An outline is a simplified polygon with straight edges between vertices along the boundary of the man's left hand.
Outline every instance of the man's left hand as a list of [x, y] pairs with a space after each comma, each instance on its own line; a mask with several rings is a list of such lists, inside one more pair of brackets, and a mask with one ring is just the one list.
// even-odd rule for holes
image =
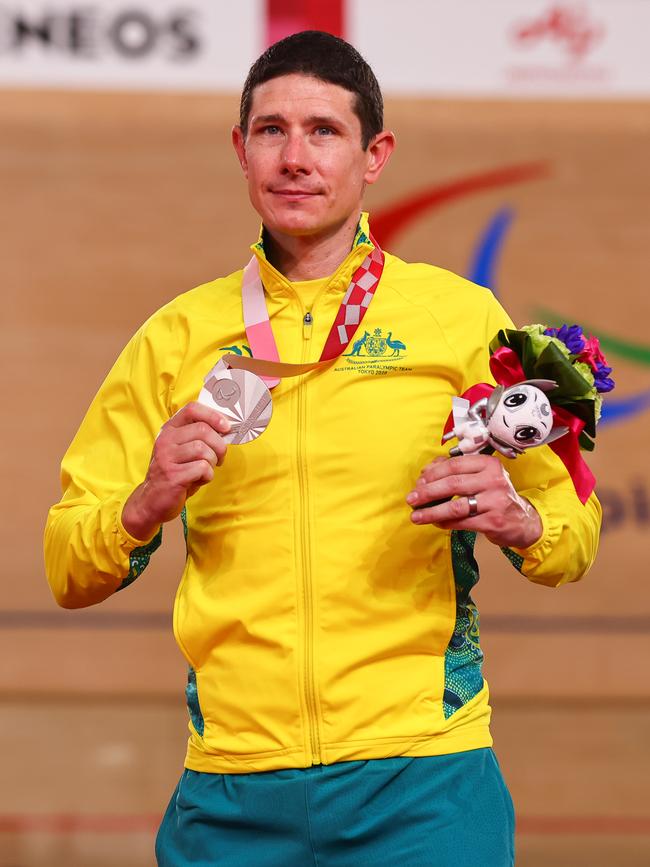
[[[413, 509], [411, 520], [417, 524], [433, 524], [442, 529], [467, 529], [483, 533], [489, 541], [502, 547], [528, 548], [541, 537], [543, 529], [539, 515], [532, 505], [515, 491], [508, 473], [499, 460], [492, 456], [478, 454], [447, 458], [442, 457], [427, 465], [422, 471], [414, 489], [406, 498]], [[434, 506], [425, 507], [427, 503], [451, 497], [455, 498]]]

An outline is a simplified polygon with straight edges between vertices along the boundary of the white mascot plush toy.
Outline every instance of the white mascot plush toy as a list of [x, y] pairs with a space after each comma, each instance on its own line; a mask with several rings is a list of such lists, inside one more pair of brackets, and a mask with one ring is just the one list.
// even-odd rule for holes
[[450, 456], [498, 452], [509, 458], [514, 458], [528, 448], [550, 443], [568, 432], [568, 427], [553, 426], [553, 418], [551, 405], [545, 393], [557, 387], [556, 381], [536, 379], [523, 381], [507, 388], [496, 386], [490, 397], [484, 397], [472, 405], [466, 398], [454, 397], [452, 403], [454, 428], [443, 437], [444, 442], [456, 436], [458, 444], [450, 450]]

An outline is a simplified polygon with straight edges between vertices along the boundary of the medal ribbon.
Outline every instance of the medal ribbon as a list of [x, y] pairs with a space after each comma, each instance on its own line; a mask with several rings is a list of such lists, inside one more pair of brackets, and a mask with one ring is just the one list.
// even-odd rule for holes
[[260, 376], [270, 389], [277, 385], [282, 377], [300, 375], [330, 363], [343, 353], [363, 319], [373, 297], [382, 275], [385, 258], [382, 250], [371, 235], [370, 239], [374, 247], [353, 274], [325, 343], [318, 362], [295, 364], [281, 362], [269, 318], [257, 257], [253, 256], [244, 270], [242, 289], [243, 314], [247, 340], [254, 357], [250, 358], [229, 354], [221, 358], [229, 367], [247, 370]]

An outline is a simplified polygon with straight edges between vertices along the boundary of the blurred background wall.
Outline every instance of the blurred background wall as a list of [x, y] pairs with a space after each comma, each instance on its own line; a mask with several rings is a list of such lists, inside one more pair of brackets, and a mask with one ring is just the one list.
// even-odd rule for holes
[[367, 195], [385, 247], [406, 259], [434, 262], [491, 287], [517, 322], [579, 322], [598, 336], [615, 369], [617, 389], [608, 404], [592, 463], [606, 515], [600, 558], [585, 581], [556, 591], [529, 585], [485, 545], [481, 546], [482, 580], [477, 595], [493, 700], [496, 748], [518, 808], [518, 866], [637, 866], [650, 864], [650, 675], [650, 575], [645, 557], [650, 519], [650, 475], [646, 453], [650, 387], [648, 319], [650, 148], [650, 3], [645, 0], [428, 0], [337, 0], [332, 2], [169, 0], [0, 2], [0, 232], [4, 390], [2, 435], [4, 592], [0, 612], [0, 867], [152, 866], [154, 830], [182, 768], [186, 730], [184, 662], [172, 639], [171, 608], [184, 557], [179, 526], [136, 584], [93, 610], [57, 610], [45, 582], [40, 542], [47, 509], [59, 497], [58, 464], [92, 396], [123, 345], [146, 317], [175, 294], [243, 266], [258, 226], [228, 140], [247, 67], [270, 41], [311, 26], [337, 33], [352, 41], [373, 65], [386, 94], [386, 122], [398, 136], [398, 148], [382, 182]]

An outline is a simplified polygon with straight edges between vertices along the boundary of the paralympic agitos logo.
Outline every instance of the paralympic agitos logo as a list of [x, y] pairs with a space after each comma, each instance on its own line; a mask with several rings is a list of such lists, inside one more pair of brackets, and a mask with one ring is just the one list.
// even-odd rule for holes
[[591, 19], [588, 11], [584, 8], [565, 4], [557, 3], [552, 5], [541, 15], [518, 22], [512, 30], [514, 41], [523, 48], [536, 45], [543, 41], [550, 41], [562, 47], [574, 61], [584, 58], [604, 36], [605, 30], [603, 25]]
[[[412, 223], [429, 212], [459, 199], [485, 191], [543, 178], [550, 173], [549, 163], [531, 163], [503, 167], [479, 174], [460, 178], [422, 190], [373, 213], [373, 233], [381, 245], [390, 250], [394, 239]], [[475, 243], [467, 273], [469, 279], [497, 293], [496, 266], [514, 217], [514, 210], [504, 207], [494, 214]], [[650, 346], [638, 345], [601, 330], [595, 322], [580, 322], [585, 330], [598, 336], [601, 344], [608, 357], [617, 357], [646, 367], [650, 366]], [[650, 388], [635, 394], [611, 397], [604, 403], [601, 424], [622, 421], [650, 408]], [[568, 320], [561, 311], [536, 308], [531, 312], [535, 320], [556, 326]]]
[[154, 55], [173, 61], [189, 60], [201, 51], [202, 43], [197, 23], [198, 13], [187, 6], [154, 12], [155, 7], [143, 8], [136, 5], [116, 5], [113, 10], [91, 4], [52, 9], [44, 6], [40, 13], [28, 12], [2, 4], [0, 8], [0, 54], [20, 55], [25, 52], [41, 49], [51, 57], [54, 52], [72, 59], [98, 59], [109, 56], [138, 61]]

